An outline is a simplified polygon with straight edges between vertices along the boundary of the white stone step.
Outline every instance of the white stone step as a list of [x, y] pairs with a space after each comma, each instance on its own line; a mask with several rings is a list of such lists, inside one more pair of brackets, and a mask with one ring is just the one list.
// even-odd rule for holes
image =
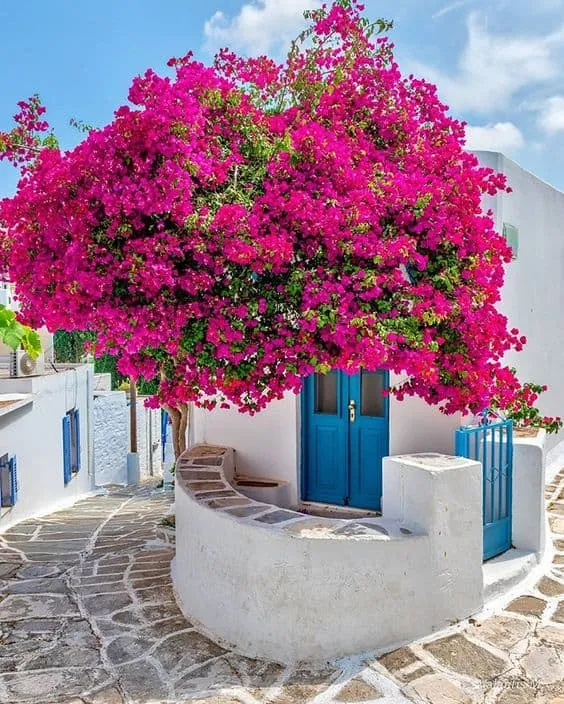
[[502, 595], [527, 577], [531, 571], [538, 563], [537, 555], [529, 550], [511, 549], [501, 555], [485, 562], [483, 566], [484, 588], [484, 599], [486, 603]]

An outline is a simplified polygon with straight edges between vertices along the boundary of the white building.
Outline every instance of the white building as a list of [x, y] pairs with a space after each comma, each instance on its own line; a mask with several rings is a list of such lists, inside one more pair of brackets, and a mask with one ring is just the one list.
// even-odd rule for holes
[[[191, 429], [191, 448], [179, 460], [176, 487], [176, 548], [174, 582], [182, 611], [222, 642], [230, 642], [249, 657], [266, 657], [285, 663], [295, 660], [325, 660], [366, 650], [386, 651], [480, 612], [485, 601], [502, 596], [541, 561], [547, 543], [544, 492], [548, 448], [557, 455], [559, 437], [546, 441], [545, 433], [512, 439], [510, 422], [460, 429], [460, 417], [446, 417], [419, 399], [387, 400], [379, 393], [391, 381], [384, 371], [348, 377], [341, 373], [308, 379], [300, 396], [289, 394], [253, 417], [232, 410], [194, 411]], [[497, 229], [505, 234], [516, 255], [507, 268], [502, 307], [512, 327], [518, 327], [530, 341], [523, 352], [509, 356], [506, 361], [517, 368], [520, 379], [549, 385], [550, 391], [539, 402], [546, 415], [563, 415], [564, 377], [560, 360], [564, 331], [558, 320], [564, 307], [564, 240], [559, 232], [564, 218], [564, 196], [498, 153], [479, 152], [481, 162], [505, 173], [514, 192], [486, 199], [485, 206], [493, 210]], [[383, 512], [352, 513], [334, 508], [344, 505]]]
[[[237, 473], [252, 477], [273, 478], [288, 483], [288, 503], [294, 505], [301, 500], [379, 509], [381, 492], [381, 461], [384, 456], [429, 451], [451, 454], [454, 450], [454, 430], [461, 424], [459, 415], [447, 417], [418, 398], [409, 398], [400, 403], [392, 397], [388, 403], [380, 398], [379, 391], [391, 381], [381, 372], [352, 377], [339, 373], [307, 382], [300, 397], [290, 394], [253, 417], [231, 410], [195, 410], [191, 433], [191, 442], [225, 445], [236, 448]], [[524, 351], [510, 356], [507, 361], [517, 367], [521, 380], [548, 384], [550, 391], [540, 401], [543, 411], [550, 415], [563, 415], [564, 379], [559, 352], [564, 348], [564, 327], [558, 323], [564, 304], [564, 239], [561, 235], [561, 224], [564, 220], [564, 195], [498, 153], [478, 152], [481, 162], [505, 173], [514, 192], [486, 199], [485, 206], [494, 210], [496, 227], [519, 241], [515, 260], [508, 266], [503, 296], [503, 310], [508, 316], [510, 326], [519, 328], [530, 340]], [[337, 423], [344, 429], [340, 437], [334, 436]], [[348, 421], [351, 413], [356, 415], [354, 423]], [[320, 418], [315, 411], [326, 411]]]
[[[506, 361], [517, 368], [521, 382], [531, 381], [548, 385], [549, 389], [540, 399], [539, 404], [543, 412], [550, 416], [564, 416], [564, 368], [562, 364], [562, 351], [564, 347], [564, 326], [561, 321], [564, 304], [564, 238], [562, 234], [564, 218], [564, 193], [547, 184], [499, 152], [477, 152], [481, 163], [505, 174], [513, 191], [485, 199], [485, 206], [492, 209], [497, 230], [505, 233], [514, 250], [514, 260], [508, 265], [502, 296], [501, 310], [509, 319], [510, 327], [517, 327], [529, 341], [522, 352], [510, 352]], [[548, 449], [552, 448], [564, 437], [560, 435], [548, 438]]]
[[58, 373], [53, 370], [40, 376], [9, 378], [6, 371], [4, 376], [0, 376], [0, 473], [2, 490], [0, 500], [0, 533], [19, 521], [67, 506], [90, 493], [94, 487], [91, 422], [92, 404], [92, 368], [87, 365], [57, 365]]
[[15, 298], [13, 285], [7, 281], [0, 280], [0, 305], [4, 306], [10, 310], [17, 310], [18, 307]]
[[[127, 471], [130, 411], [125, 392], [98, 390], [99, 380], [91, 365], [47, 364], [44, 372], [34, 376], [10, 377], [7, 361], [9, 357], [4, 355], [0, 376], [0, 534], [18, 522], [35, 516], [47, 514], [67, 506], [88, 495], [98, 487], [108, 484], [126, 484], [130, 482]], [[140, 398], [137, 411], [140, 481], [162, 475], [162, 460], [160, 410], [146, 409]]]

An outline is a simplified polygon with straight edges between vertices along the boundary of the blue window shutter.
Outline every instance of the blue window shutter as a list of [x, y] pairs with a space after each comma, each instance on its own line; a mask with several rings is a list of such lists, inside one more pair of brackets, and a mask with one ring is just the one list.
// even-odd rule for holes
[[10, 505], [10, 474], [9, 469], [10, 465], [8, 455], [5, 455], [0, 458], [0, 506], [7, 507]]
[[71, 462], [71, 428], [70, 417], [69, 415], [65, 415], [62, 420], [63, 438], [63, 467], [64, 481], [65, 485], [69, 483], [72, 477]]
[[17, 503], [18, 495], [19, 486], [17, 472], [17, 463], [16, 456], [14, 455], [9, 458], [10, 491], [10, 505], [13, 506]]
[[75, 409], [73, 413], [74, 417], [75, 445], [76, 454], [74, 471], [78, 472], [81, 467], [81, 455], [80, 432], [80, 418], [79, 409]]

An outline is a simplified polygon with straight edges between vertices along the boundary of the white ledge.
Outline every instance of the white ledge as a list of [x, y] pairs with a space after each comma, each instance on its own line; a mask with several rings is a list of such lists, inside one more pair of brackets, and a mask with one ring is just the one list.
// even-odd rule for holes
[[4, 401], [10, 401], [9, 405], [0, 405], [0, 417], [4, 416], [25, 406], [33, 402], [33, 394], [13, 393], [0, 393], [0, 404]]

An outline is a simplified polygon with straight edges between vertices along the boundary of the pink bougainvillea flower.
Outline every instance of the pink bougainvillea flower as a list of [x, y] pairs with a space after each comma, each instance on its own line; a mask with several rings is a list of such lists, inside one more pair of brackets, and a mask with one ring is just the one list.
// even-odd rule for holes
[[[496, 308], [510, 251], [481, 205], [483, 196], [506, 188], [505, 178], [482, 166], [465, 148], [465, 125], [449, 116], [432, 84], [400, 74], [390, 42], [361, 17], [361, 4], [337, 3], [308, 13], [309, 27], [281, 66], [265, 56], [246, 60], [224, 49], [209, 68], [187, 56], [170, 62], [175, 76], [160, 76], [150, 70], [132, 82], [128, 105], [118, 109], [110, 125], [90, 131], [82, 143], [67, 153], [47, 144], [22, 176], [16, 195], [0, 202], [0, 218], [7, 230], [2, 243], [2, 265], [13, 281], [27, 322], [55, 329], [97, 331], [97, 352], [116, 354], [123, 374], [160, 379], [159, 400], [172, 406], [191, 401], [209, 408], [219, 401], [253, 413], [289, 391], [299, 392], [304, 377], [314, 371], [388, 368], [407, 380], [392, 392], [399, 398], [415, 394], [449, 412], [482, 409], [495, 399], [500, 408], [509, 405], [520, 387], [514, 372], [503, 365], [503, 354], [526, 343]], [[46, 125], [37, 106], [21, 105], [19, 145], [4, 143], [4, 156], [18, 162]]]

